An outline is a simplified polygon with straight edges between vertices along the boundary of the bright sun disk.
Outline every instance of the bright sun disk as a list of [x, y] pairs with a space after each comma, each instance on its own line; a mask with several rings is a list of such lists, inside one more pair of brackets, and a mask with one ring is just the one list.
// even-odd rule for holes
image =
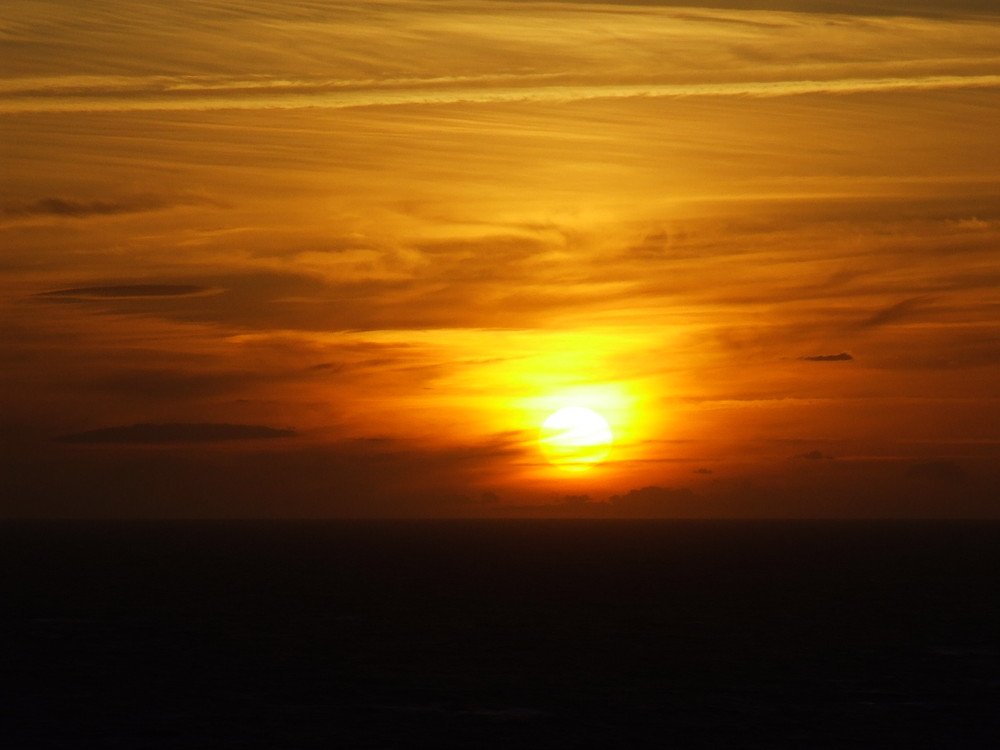
[[608, 454], [614, 438], [607, 421], [599, 414], [588, 408], [577, 406], [561, 408], [549, 416], [540, 427], [539, 446], [549, 462], [561, 468], [572, 470], [585, 470], [604, 460]]

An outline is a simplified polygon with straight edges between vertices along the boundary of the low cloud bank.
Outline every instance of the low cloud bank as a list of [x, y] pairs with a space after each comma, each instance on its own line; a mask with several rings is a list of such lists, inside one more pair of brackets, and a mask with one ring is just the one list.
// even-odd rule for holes
[[855, 358], [850, 354], [842, 351], [841, 353], [832, 355], [822, 355], [806, 356], [799, 358], [804, 361], [819, 362], [851, 361]]

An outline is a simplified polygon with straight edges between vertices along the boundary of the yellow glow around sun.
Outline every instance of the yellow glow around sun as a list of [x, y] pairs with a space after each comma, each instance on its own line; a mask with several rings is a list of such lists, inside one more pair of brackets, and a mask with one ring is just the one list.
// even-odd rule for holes
[[549, 416], [542, 424], [539, 437], [539, 444], [543, 453], [551, 463], [561, 468], [576, 471], [588, 469], [604, 460], [610, 451], [613, 435], [607, 421], [601, 415], [587, 408], [578, 406], [571, 406], [560, 409]]

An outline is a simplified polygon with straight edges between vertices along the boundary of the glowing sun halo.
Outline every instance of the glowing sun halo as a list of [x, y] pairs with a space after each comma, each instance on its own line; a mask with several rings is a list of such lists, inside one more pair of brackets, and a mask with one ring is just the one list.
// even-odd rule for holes
[[607, 458], [613, 438], [611, 430], [607, 422], [601, 415], [585, 407], [572, 406], [560, 409], [549, 416], [542, 425], [539, 437], [539, 446], [549, 462], [561, 468], [572, 470], [585, 470]]

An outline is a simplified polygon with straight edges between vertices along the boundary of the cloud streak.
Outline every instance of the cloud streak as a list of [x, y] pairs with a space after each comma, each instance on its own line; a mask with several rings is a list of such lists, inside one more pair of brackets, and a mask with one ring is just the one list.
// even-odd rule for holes
[[46, 197], [31, 201], [7, 201], [0, 209], [0, 213], [13, 217], [30, 217], [47, 216], [79, 219], [156, 211], [178, 206], [221, 205], [204, 197], [188, 196], [165, 197], [153, 195], [135, 195], [118, 199], [102, 199], [84, 200], [55, 196]]
[[318, 108], [331, 109], [448, 104], [497, 104], [523, 102], [563, 103], [601, 99], [670, 98], [772, 98], [820, 94], [857, 94], [898, 91], [929, 91], [986, 88], [1000, 88], [1000, 75], [934, 75], [910, 77], [849, 78], [833, 80], [799, 80], [679, 83], [515, 85], [480, 87], [434, 85], [434, 81], [400, 88], [385, 86], [344, 90], [347, 85], [290, 84], [286, 82], [265, 83], [249, 87], [242, 82], [199, 90], [177, 86], [158, 90], [125, 88], [83, 92], [70, 88], [56, 96], [44, 96], [30, 92], [9, 92], [0, 99], [0, 113], [113, 112], [138, 111], [191, 111]]
[[41, 293], [37, 296], [63, 298], [71, 300], [124, 299], [151, 297], [184, 297], [204, 294], [212, 291], [210, 288], [191, 284], [134, 284], [132, 285], [119, 285], [71, 288], [55, 290]]
[[925, 309], [928, 303], [933, 302], [932, 298], [924, 296], [906, 299], [876, 312], [859, 323], [860, 328], [874, 328], [902, 322], [917, 315]]
[[854, 357], [848, 353], [844, 352], [834, 355], [820, 355], [799, 357], [802, 361], [821, 362], [853, 361]]

